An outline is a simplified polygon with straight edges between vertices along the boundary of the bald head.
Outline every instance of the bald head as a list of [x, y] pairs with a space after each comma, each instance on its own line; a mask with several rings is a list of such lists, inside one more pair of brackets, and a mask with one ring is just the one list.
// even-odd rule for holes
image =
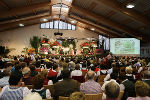
[[87, 78], [89, 79], [93, 79], [95, 75], [95, 72], [90, 70], [90, 71], [87, 72]]
[[144, 70], [144, 78], [146, 79], [150, 79], [150, 71], [146, 70], [145, 72]]

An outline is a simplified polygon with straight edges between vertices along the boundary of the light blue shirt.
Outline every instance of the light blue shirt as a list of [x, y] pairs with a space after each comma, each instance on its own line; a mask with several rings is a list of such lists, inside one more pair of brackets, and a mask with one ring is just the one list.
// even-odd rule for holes
[[0, 87], [5, 87], [3, 86], [9, 85], [9, 81], [8, 83], [10, 76], [6, 76], [0, 79]]

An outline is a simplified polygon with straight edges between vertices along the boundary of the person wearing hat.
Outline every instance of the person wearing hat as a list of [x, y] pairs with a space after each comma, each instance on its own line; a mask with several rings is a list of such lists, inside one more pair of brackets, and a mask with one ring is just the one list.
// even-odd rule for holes
[[22, 71], [23, 76], [22, 80], [25, 84], [26, 85], [32, 85], [32, 79], [30, 75], [30, 71], [31, 72], [29, 67], [24, 67]]

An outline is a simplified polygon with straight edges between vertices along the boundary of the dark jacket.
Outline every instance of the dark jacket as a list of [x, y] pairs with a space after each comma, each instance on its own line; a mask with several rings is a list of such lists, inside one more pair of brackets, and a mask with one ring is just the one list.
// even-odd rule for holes
[[74, 91], [79, 91], [80, 89], [79, 88], [79, 84], [76, 80], [70, 79], [65, 79], [62, 81], [58, 82], [54, 84], [54, 100], [58, 100], [58, 97], [61, 96], [69, 97], [71, 93], [76, 92]]

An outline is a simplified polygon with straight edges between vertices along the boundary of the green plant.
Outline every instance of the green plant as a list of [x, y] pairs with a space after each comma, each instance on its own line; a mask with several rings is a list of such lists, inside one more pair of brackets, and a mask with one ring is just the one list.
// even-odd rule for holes
[[38, 53], [38, 49], [40, 45], [41, 38], [40, 38], [37, 36], [32, 36], [34, 37], [30, 38], [30, 43], [31, 47], [33, 47], [34, 48], [36, 53]]

